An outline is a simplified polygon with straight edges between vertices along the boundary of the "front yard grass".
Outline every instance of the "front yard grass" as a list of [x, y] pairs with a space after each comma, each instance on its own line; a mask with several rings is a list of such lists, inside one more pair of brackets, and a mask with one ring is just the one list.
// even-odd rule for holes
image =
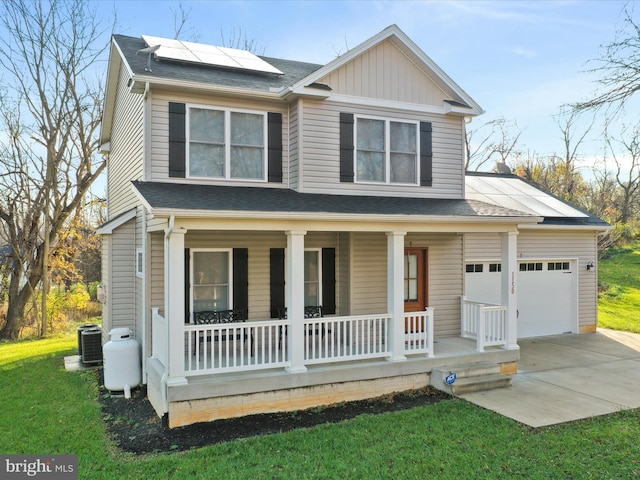
[[450, 478], [503, 478], [624, 479], [640, 477], [640, 409], [551, 427], [532, 429], [461, 400], [453, 399], [406, 411], [374, 415], [362, 415], [352, 420], [284, 433], [250, 438], [189, 451], [136, 456], [118, 451], [107, 435], [99, 404], [96, 375], [90, 372], [64, 372], [63, 356], [75, 353], [76, 335], [60, 338], [0, 344], [0, 454], [79, 454], [79, 478], [84, 479], [334, 479], [391, 478], [395, 479]]
[[614, 329], [640, 333], [640, 242], [636, 242], [631, 245], [609, 250], [599, 262], [599, 297], [598, 318], [599, 326]]

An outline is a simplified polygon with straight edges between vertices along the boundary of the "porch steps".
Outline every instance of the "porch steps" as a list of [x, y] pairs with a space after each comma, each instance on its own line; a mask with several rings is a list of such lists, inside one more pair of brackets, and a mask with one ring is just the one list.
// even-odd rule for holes
[[[498, 388], [509, 387], [512, 383], [512, 375], [500, 374], [500, 365], [495, 363], [483, 362], [453, 366], [449, 368], [443, 367], [431, 369], [430, 384], [434, 387], [451, 395], [462, 395], [468, 393]], [[454, 372], [456, 376], [454, 383], [448, 385], [446, 378]]]

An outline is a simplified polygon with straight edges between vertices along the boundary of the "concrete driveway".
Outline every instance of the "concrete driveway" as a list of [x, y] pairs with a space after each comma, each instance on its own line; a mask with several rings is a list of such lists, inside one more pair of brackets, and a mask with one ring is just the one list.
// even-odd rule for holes
[[640, 335], [598, 328], [597, 333], [578, 335], [560, 335], [519, 340], [521, 351], [518, 372], [514, 377], [512, 386], [490, 391], [466, 394], [461, 397], [473, 403], [533, 427], [545, 426], [614, 412], [625, 409], [640, 408]]

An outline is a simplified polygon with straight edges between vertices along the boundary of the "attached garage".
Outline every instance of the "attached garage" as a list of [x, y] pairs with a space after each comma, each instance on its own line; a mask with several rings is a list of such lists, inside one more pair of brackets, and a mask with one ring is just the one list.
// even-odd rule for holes
[[[518, 338], [570, 333], [587, 333], [596, 331], [597, 321], [598, 279], [597, 271], [598, 237], [610, 228], [606, 222], [574, 206], [515, 175], [467, 172], [465, 185], [467, 198], [486, 202], [538, 216], [544, 219], [537, 224], [519, 225], [517, 239], [517, 292]], [[501, 242], [499, 233], [472, 233], [464, 235], [465, 281], [465, 295], [468, 300], [501, 305]]]
[[[518, 338], [578, 332], [577, 278], [576, 259], [536, 259], [532, 260], [520, 261], [517, 283], [518, 293]], [[465, 293], [468, 300], [497, 304], [501, 304], [501, 265], [497, 261], [466, 263], [465, 284]]]

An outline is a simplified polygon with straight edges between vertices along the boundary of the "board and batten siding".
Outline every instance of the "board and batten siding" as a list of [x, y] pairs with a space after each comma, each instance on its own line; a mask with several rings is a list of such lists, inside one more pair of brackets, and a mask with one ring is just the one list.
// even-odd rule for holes
[[[154, 89], [151, 101], [151, 158], [150, 181], [210, 184], [224, 185], [278, 187], [286, 186], [288, 182], [289, 142], [288, 135], [289, 129], [288, 106], [282, 103], [242, 99], [233, 99], [208, 95], [198, 95], [178, 94], [174, 91], [168, 92]], [[274, 183], [221, 179], [194, 179], [169, 177], [169, 102], [177, 102], [215, 108], [250, 110], [263, 113], [272, 112], [282, 113], [283, 151], [282, 165], [283, 177], [282, 183]]]
[[330, 73], [317, 81], [331, 87], [333, 92], [346, 95], [379, 99], [407, 103], [437, 106], [442, 108], [444, 99], [452, 99], [444, 91], [429, 78], [428, 74], [423, 71], [400, 50], [390, 39], [377, 44], [365, 52]]
[[[302, 148], [300, 156], [303, 162], [303, 191], [309, 193], [320, 193], [345, 195], [404, 196], [431, 198], [463, 198], [464, 169], [463, 152], [464, 124], [461, 117], [439, 115], [387, 108], [339, 103], [331, 101], [318, 101], [306, 100], [303, 105], [302, 112], [303, 132]], [[340, 112], [402, 121], [431, 122], [433, 130], [432, 144], [433, 148], [433, 185], [429, 187], [386, 184], [373, 184], [340, 182]]]
[[[428, 305], [434, 307], [434, 335], [442, 337], [460, 335], [460, 297], [463, 287], [462, 252], [462, 237], [454, 234], [408, 234], [405, 239], [405, 246], [428, 248], [428, 288], [429, 294]], [[352, 315], [387, 313], [387, 236], [383, 233], [352, 233], [351, 248], [351, 311]]]
[[138, 201], [129, 182], [143, 178], [143, 158], [144, 102], [142, 94], [132, 94], [127, 86], [129, 78], [127, 71], [123, 68], [120, 72], [113, 115], [113, 123], [110, 142], [111, 150], [108, 157], [107, 170], [108, 217], [112, 218], [134, 207]]
[[[597, 263], [597, 233], [593, 231], [586, 231], [530, 230], [526, 229], [519, 232], [517, 239], [518, 244], [517, 253], [518, 260], [535, 259], [578, 259], [577, 271], [578, 279], [578, 311], [580, 331], [590, 331], [597, 323], [597, 274], [595, 270], [587, 271], [585, 266], [590, 262]], [[466, 234], [465, 239], [465, 261], [499, 260], [501, 256], [500, 236], [496, 234]]]

